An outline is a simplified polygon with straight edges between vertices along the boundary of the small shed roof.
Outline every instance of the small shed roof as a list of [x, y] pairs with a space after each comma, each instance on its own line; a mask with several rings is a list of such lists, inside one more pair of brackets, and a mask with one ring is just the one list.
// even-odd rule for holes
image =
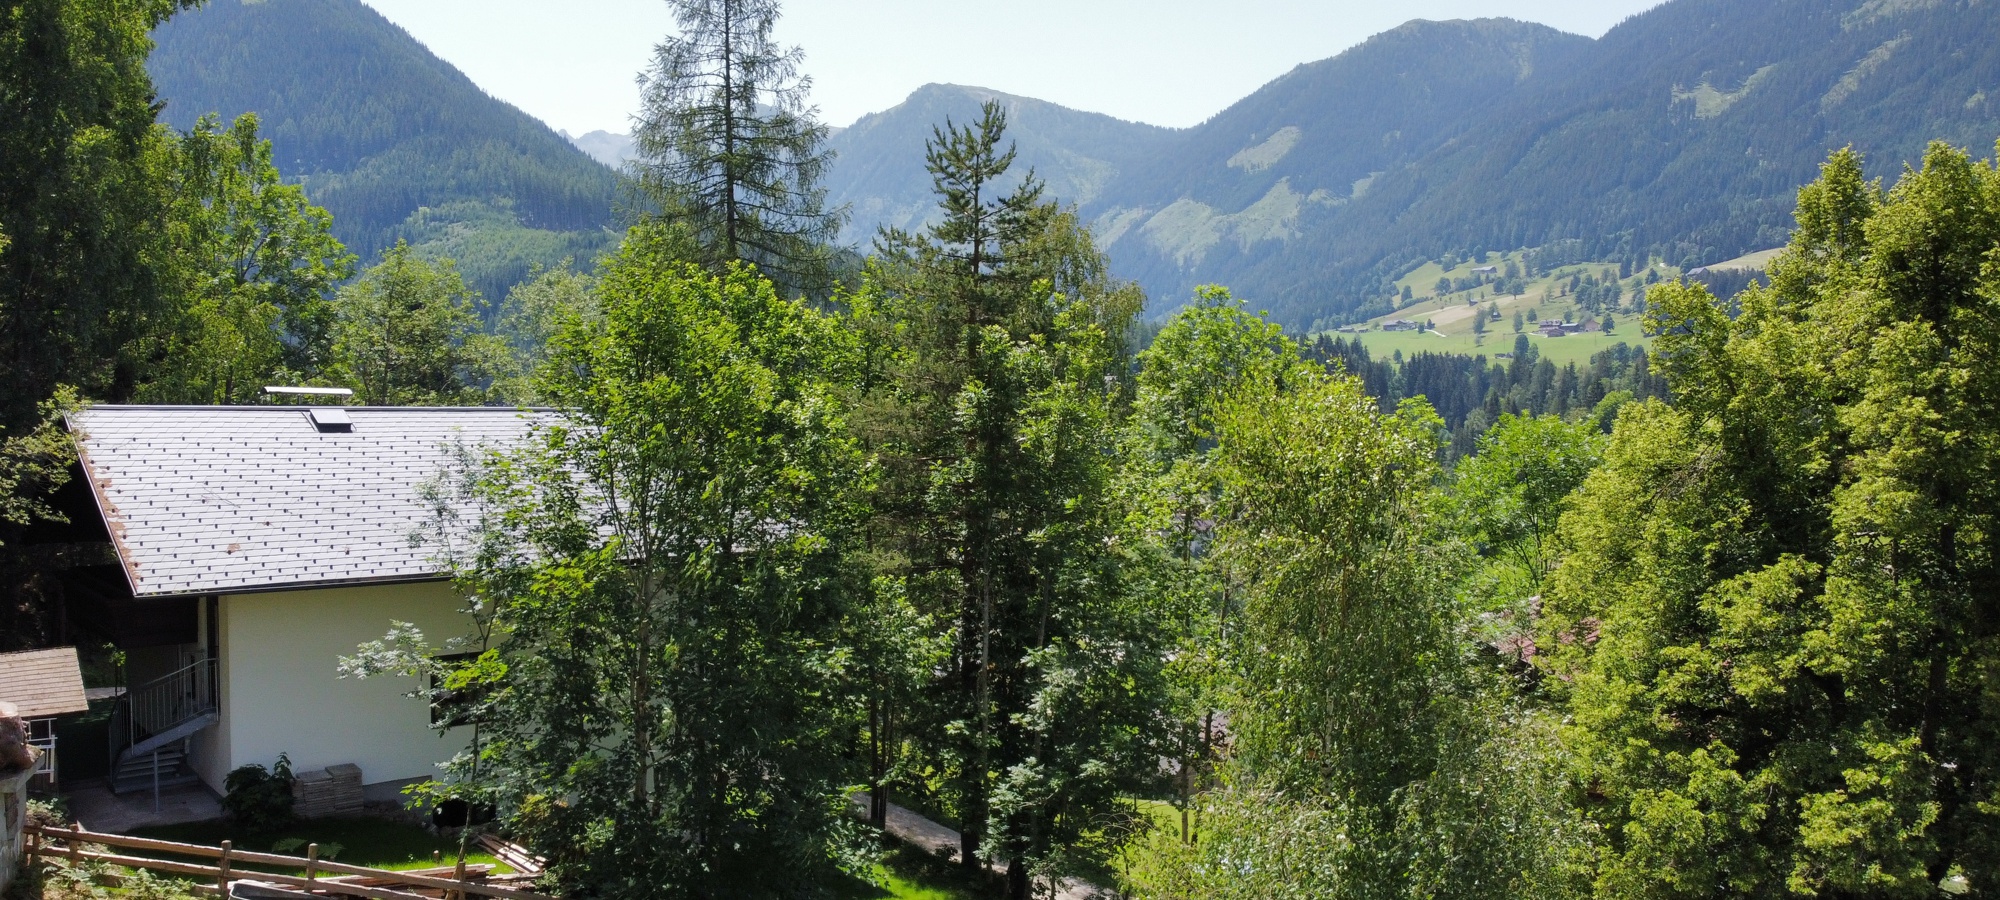
[[436, 578], [435, 548], [414, 545], [412, 534], [430, 515], [418, 487], [448, 464], [452, 446], [516, 446], [535, 423], [551, 414], [505, 408], [342, 408], [351, 423], [332, 428], [315, 422], [308, 407], [214, 407], [96, 406], [69, 416], [84, 470], [135, 597], [226, 593]]
[[77, 655], [74, 646], [54, 649], [0, 654], [0, 700], [16, 706], [21, 717], [30, 719], [50, 717], [88, 711], [88, 705]]

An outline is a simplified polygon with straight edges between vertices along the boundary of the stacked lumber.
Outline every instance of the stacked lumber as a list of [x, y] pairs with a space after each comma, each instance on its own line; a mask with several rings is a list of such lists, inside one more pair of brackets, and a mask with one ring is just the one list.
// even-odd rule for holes
[[521, 845], [490, 834], [480, 834], [477, 839], [479, 844], [516, 871], [525, 875], [540, 875], [547, 865], [546, 859], [533, 855], [528, 849]]
[[358, 766], [351, 764], [342, 764], [319, 770], [297, 773], [293, 780], [294, 815], [308, 819], [342, 816], [357, 816], [363, 813], [362, 773]]

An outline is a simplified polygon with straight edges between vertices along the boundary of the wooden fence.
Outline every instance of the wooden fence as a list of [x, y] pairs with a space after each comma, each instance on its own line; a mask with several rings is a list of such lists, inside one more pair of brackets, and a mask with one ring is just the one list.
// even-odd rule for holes
[[[282, 885], [310, 894], [357, 897], [372, 900], [437, 900], [437, 896], [393, 889], [390, 885], [439, 890], [447, 900], [466, 900], [480, 896], [511, 900], [555, 900], [542, 894], [467, 879], [465, 866], [461, 861], [452, 878], [342, 864], [318, 858], [318, 844], [309, 845], [305, 858], [233, 849], [229, 840], [213, 847], [86, 831], [80, 825], [65, 829], [31, 825], [27, 829], [27, 863], [40, 859], [63, 860], [72, 866], [91, 861], [213, 880], [213, 890], [227, 898], [231, 881], [240, 879]], [[94, 851], [88, 845], [149, 851], [216, 861], [212, 865]], [[304, 871], [304, 876], [242, 869], [242, 864]]]

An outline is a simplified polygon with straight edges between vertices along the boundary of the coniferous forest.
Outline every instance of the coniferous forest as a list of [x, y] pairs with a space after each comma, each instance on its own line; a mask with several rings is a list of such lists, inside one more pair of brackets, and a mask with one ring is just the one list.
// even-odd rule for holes
[[[148, 60], [188, 0], [0, 0], [0, 651], [53, 644], [65, 556], [24, 539], [79, 470], [63, 415], [94, 403], [249, 405], [272, 383], [352, 388], [358, 406], [533, 406], [550, 412], [516, 447], [459, 448], [423, 490], [437, 516], [414, 527], [465, 603], [458, 632], [393, 623], [336, 662], [344, 678], [392, 678], [459, 712], [438, 727], [466, 744], [412, 800], [469, 802], [549, 865], [536, 889], [559, 898], [1117, 897], [1150, 898], [1910, 898], [2000, 893], [2000, 278], [2000, 168], [1960, 135], [1899, 134], [1928, 149], [1893, 176], [1853, 148], [1832, 151], [1801, 184], [1764, 274], [1647, 282], [1626, 342], [1571, 362], [1521, 331], [1503, 355], [1373, 352], [1357, 337], [1301, 330], [1214, 283], [1165, 298], [1122, 276], [1099, 228], [1023, 163], [1005, 102], [942, 118], [900, 152], [923, 162], [927, 208], [838, 247], [851, 211], [828, 199], [833, 135], [809, 103], [809, 59], [771, 37], [779, 0], [670, 0], [679, 24], [644, 71], [637, 160], [620, 175], [573, 155], [435, 147], [397, 136], [417, 109], [346, 109], [355, 97], [289, 97], [273, 119], [163, 112], [156, 82], [234, 71], [196, 43]], [[1603, 263], [1593, 239], [1651, 259], [1662, 246], [1598, 233], [1535, 242], [1494, 221], [1529, 260]], [[511, 147], [546, 145], [547, 130], [496, 102], [454, 125]], [[1769, 220], [1626, 222], [1625, 211], [1576, 219], [1704, 242]], [[248, 35], [275, 15], [332, 15], [332, 3], [219, 4]], [[936, 856], [899, 846], [889, 824], [917, 814], [957, 833]], [[28, 897], [139, 896], [135, 888], [30, 880]], [[532, 254], [463, 239], [468, 222], [535, 234]], [[410, 213], [406, 186], [450, 180], [462, 205]], [[382, 62], [411, 80], [463, 78], [412, 57]], [[1850, 31], [1913, 5], [1871, 0]], [[1582, 52], [1535, 31], [1534, 53]], [[330, 121], [370, 128], [324, 144]]]

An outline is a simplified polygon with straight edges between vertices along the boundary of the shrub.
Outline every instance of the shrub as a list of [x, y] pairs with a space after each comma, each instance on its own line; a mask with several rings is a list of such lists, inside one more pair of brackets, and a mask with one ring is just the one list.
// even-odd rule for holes
[[251, 831], [269, 831], [284, 827], [292, 821], [293, 798], [292, 791], [293, 775], [287, 755], [281, 754], [270, 770], [259, 764], [246, 765], [229, 772], [225, 779], [226, 794], [221, 804], [234, 820]]

